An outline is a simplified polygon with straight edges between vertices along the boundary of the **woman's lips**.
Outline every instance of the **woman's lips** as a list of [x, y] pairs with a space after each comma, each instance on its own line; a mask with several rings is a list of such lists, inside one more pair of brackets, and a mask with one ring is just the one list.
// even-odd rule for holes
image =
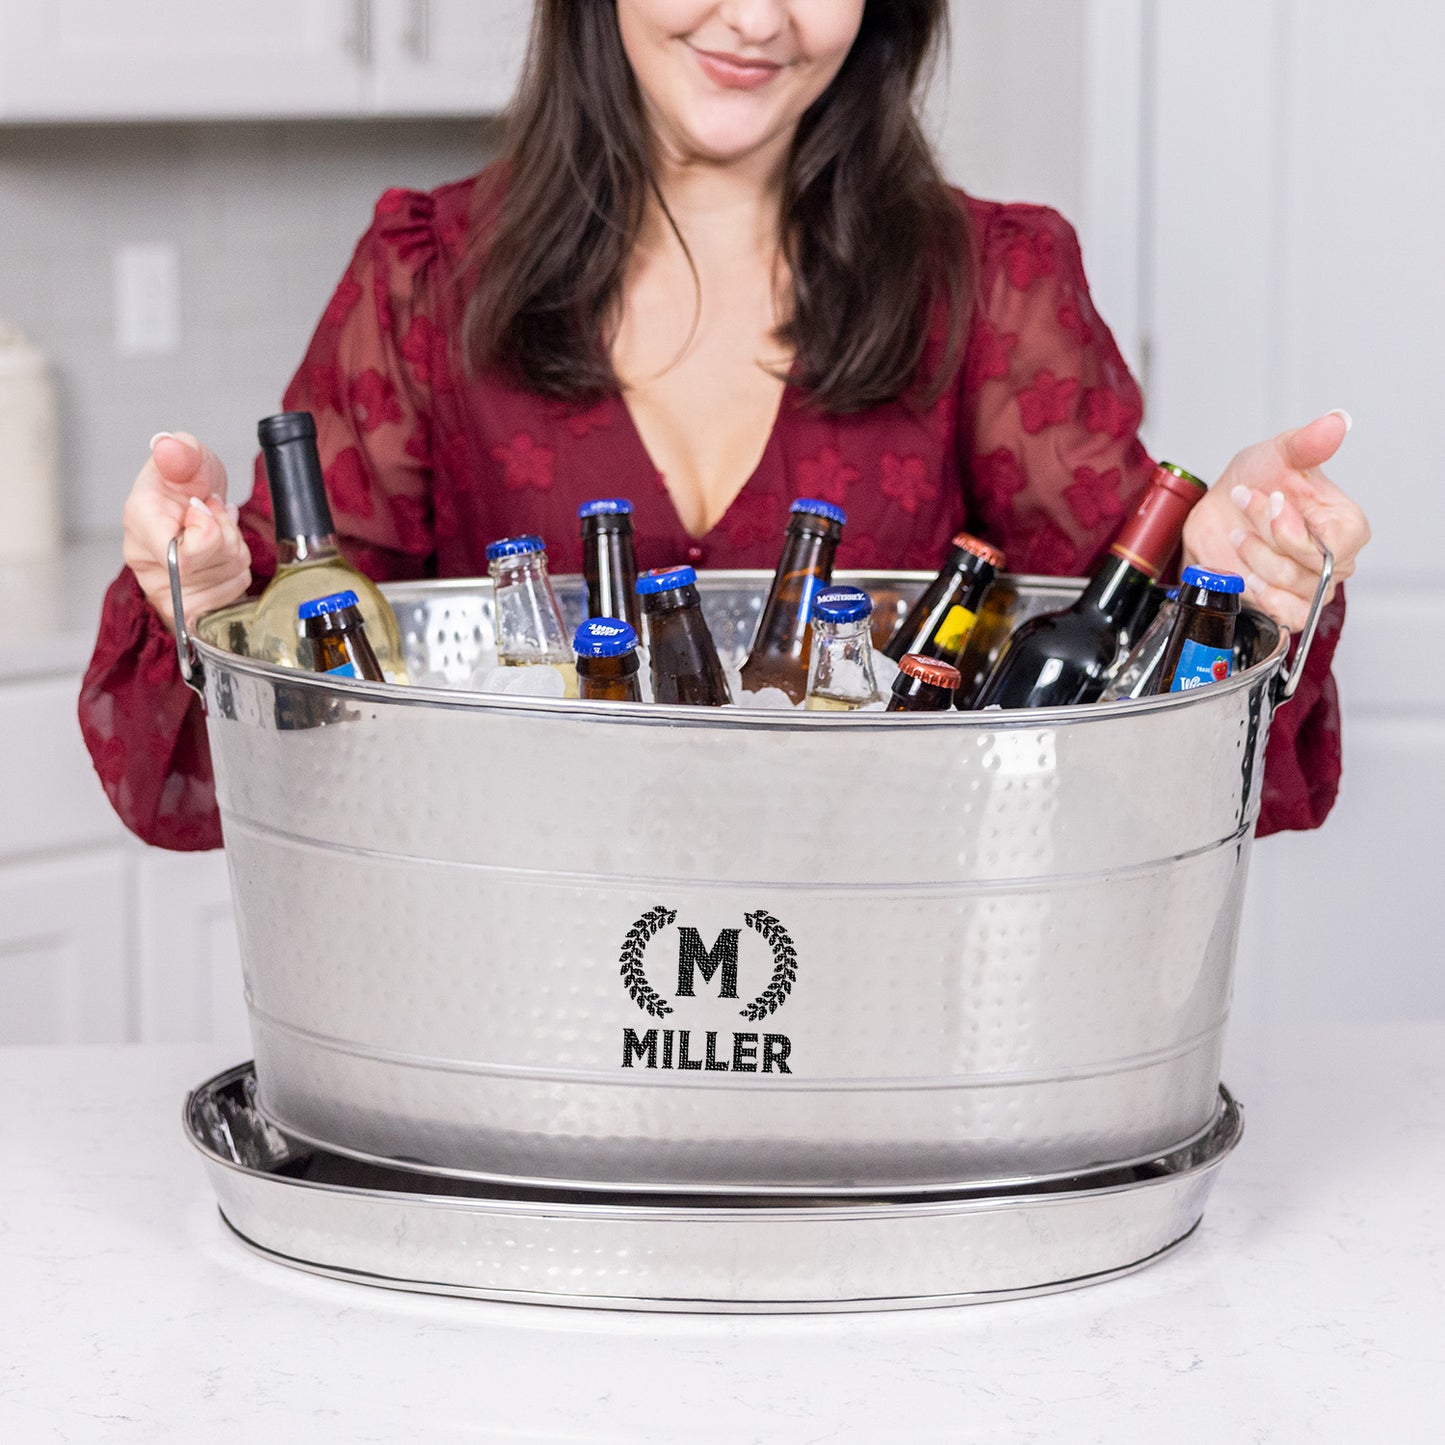
[[766, 86], [783, 68], [782, 64], [753, 60], [723, 53], [694, 50], [703, 72], [715, 83], [727, 89], [753, 90]]

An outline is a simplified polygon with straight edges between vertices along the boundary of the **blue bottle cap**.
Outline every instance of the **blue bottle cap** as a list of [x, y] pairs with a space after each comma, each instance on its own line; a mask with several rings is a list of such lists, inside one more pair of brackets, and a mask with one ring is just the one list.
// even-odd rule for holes
[[639, 576], [636, 585], [636, 592], [640, 595], [650, 595], [682, 588], [696, 583], [696, 571], [690, 566], [679, 566], [671, 568], [650, 570]]
[[357, 594], [349, 589], [302, 602], [298, 608], [298, 618], [304, 620], [331, 613], [359, 605]]
[[620, 619], [599, 617], [586, 620], [576, 630], [573, 643], [574, 650], [579, 657], [592, 658], [616, 658], [634, 651], [638, 644], [637, 633], [631, 625]]
[[624, 498], [610, 498], [590, 501], [578, 507], [578, 520], [601, 516], [623, 515], [630, 516], [634, 510], [631, 501]]
[[489, 563], [501, 558], [545, 552], [545, 542], [539, 535], [528, 534], [493, 542], [486, 547], [486, 558]]
[[1185, 588], [1194, 587], [1203, 588], [1211, 592], [1239, 595], [1244, 592], [1244, 580], [1240, 575], [1228, 572], [1216, 572], [1190, 565], [1182, 573], [1181, 586]]
[[849, 585], [838, 584], [820, 589], [814, 596], [811, 615], [812, 619], [835, 623], [858, 621], [869, 617], [873, 609], [871, 598], [862, 589]]
[[803, 513], [817, 515], [833, 521], [842, 526], [846, 524], [846, 514], [842, 508], [822, 500], [806, 498], [801, 498], [794, 501], [790, 508], [790, 514]]

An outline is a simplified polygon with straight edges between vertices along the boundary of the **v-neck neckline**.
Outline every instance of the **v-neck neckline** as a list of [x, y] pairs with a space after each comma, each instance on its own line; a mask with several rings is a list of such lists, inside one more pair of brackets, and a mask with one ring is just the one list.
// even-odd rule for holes
[[783, 386], [763, 447], [753, 468], [720, 514], [702, 534], [693, 534], [683, 520], [674, 497], [666, 482], [666, 474], [656, 465], [627, 402], [624, 390], [619, 387], [615, 397], [636, 450], [662, 489], [677, 528], [692, 543], [700, 543], [715, 533], [744, 496], [758, 481], [779, 442], [784, 414], [794, 391], [794, 382], [789, 378]]

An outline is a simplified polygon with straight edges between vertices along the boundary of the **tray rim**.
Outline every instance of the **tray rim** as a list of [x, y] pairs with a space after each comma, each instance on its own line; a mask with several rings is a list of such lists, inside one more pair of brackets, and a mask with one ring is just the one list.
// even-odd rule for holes
[[656, 1184], [511, 1175], [407, 1161], [340, 1146], [294, 1127], [257, 1102], [254, 1107], [271, 1127], [311, 1149], [362, 1164], [404, 1172], [422, 1179], [437, 1179], [545, 1193], [558, 1191], [625, 1196], [670, 1196], [771, 1198], [783, 1202], [790, 1198], [875, 1199], [903, 1195], [922, 1203], [931, 1198], [960, 1198], [975, 1195], [992, 1195], [1044, 1188], [1072, 1179], [1083, 1179], [1147, 1165], [1193, 1149], [1224, 1125], [1231, 1109], [1240, 1110], [1238, 1103], [1221, 1083], [1212, 1115], [1203, 1127], [1167, 1148], [1097, 1164], [1084, 1170], [1067, 1170], [1035, 1175], [1002, 1175], [975, 1180], [830, 1186], [763, 1183], [740, 1189], [721, 1189], [714, 1185], [686, 1181], [663, 1188]]
[[265, 1260], [316, 1276], [350, 1284], [415, 1294], [559, 1308], [636, 1312], [741, 1315], [892, 1313], [916, 1309], [936, 1309], [1032, 1299], [1107, 1283], [1137, 1273], [1182, 1247], [1197, 1233], [1203, 1221], [1202, 1211], [1181, 1235], [1140, 1258], [1117, 1267], [1045, 1283], [1012, 1289], [965, 1291], [934, 1295], [870, 1296], [829, 1300], [812, 1298], [740, 1299], [589, 1295], [514, 1290], [396, 1277], [307, 1260], [273, 1249], [247, 1236], [218, 1205], [217, 1213], [230, 1234], [250, 1252]]
[[[190, 1143], [208, 1166], [219, 1166], [248, 1180], [265, 1179], [274, 1185], [341, 1195], [349, 1199], [404, 1200], [415, 1206], [489, 1214], [652, 1221], [685, 1220], [782, 1222], [786, 1220], [839, 1221], [986, 1212], [1023, 1205], [1056, 1206], [1179, 1185], [1216, 1169], [1244, 1137], [1244, 1109], [1223, 1083], [1219, 1087], [1220, 1105], [1209, 1128], [1191, 1142], [1143, 1161], [1164, 1163], [1178, 1156], [1202, 1150], [1202, 1157], [1149, 1179], [1105, 1182], [1068, 1189], [1051, 1187], [1050, 1179], [1033, 1180], [1021, 1187], [1003, 1188], [972, 1183], [954, 1190], [936, 1189], [920, 1198], [917, 1191], [878, 1190], [857, 1194], [818, 1189], [780, 1194], [750, 1189], [746, 1194], [633, 1188], [615, 1191], [616, 1203], [598, 1185], [573, 1189], [553, 1183], [535, 1190], [537, 1198], [510, 1198], [403, 1191], [299, 1179], [248, 1166], [213, 1150], [192, 1123], [200, 1102], [255, 1071], [249, 1060], [212, 1077], [188, 1092], [182, 1110], [182, 1127]], [[1110, 1176], [1135, 1165], [1114, 1165], [1054, 1177], [1058, 1181]], [[358, 1160], [427, 1182], [430, 1175], [392, 1161]], [[584, 1201], [544, 1197], [564, 1193], [597, 1194], [598, 1199]], [[464, 1180], [484, 1187], [489, 1182], [524, 1191], [529, 1187], [498, 1180]], [[325, 1146], [319, 1151], [347, 1161], [356, 1157]], [[311, 1147], [310, 1142], [275, 1124], [281, 1133]], [[694, 1202], [678, 1204], [678, 1195]]]

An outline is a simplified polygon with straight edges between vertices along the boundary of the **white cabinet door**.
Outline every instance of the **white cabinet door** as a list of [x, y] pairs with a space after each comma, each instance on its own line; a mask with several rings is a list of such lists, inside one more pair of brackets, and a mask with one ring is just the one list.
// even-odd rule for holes
[[213, 1042], [233, 1045], [238, 1063], [250, 1055], [250, 1040], [229, 878], [224, 852], [186, 854], [147, 850], [137, 861], [138, 1036], [141, 1042]]
[[0, 1044], [123, 1043], [129, 1038], [131, 983], [129, 972], [129, 850], [119, 848], [99, 853], [0, 865]]
[[499, 112], [508, 104], [520, 72], [533, 8], [530, 0], [373, 0], [374, 107], [383, 114], [475, 114]]
[[[1266, 840], [1257, 847], [1249, 891], [1258, 898], [1240, 942], [1241, 999], [1275, 1027], [1303, 1017], [1394, 1020], [1445, 1017], [1445, 987], [1438, 959], [1445, 923], [1436, 822], [1445, 811], [1445, 685], [1428, 658], [1443, 614], [1445, 494], [1437, 479], [1439, 338], [1445, 329], [1445, 291], [1436, 280], [1445, 206], [1445, 132], [1439, 116], [1439, 60], [1445, 52], [1445, 9], [1403, 0], [1174, 0], [1155, 8], [1152, 94], [1165, 98], [1151, 142], [1148, 314], [1155, 329], [1148, 434], [1155, 447], [1212, 477], [1237, 447], [1343, 405], [1357, 424], [1329, 471], [1370, 513], [1375, 534], [1346, 590], [1351, 601], [1335, 667], [1342, 703], [1344, 772], [1338, 809], [1319, 834]], [[1199, 77], [1228, 75], [1228, 85], [1200, 86]]]
[[0, 120], [62, 120], [355, 114], [364, 108], [369, 84], [369, 0], [81, 0], [0, 0]]
[[81, 676], [67, 673], [51, 677], [32, 678], [0, 685], [0, 858], [39, 853], [47, 850], [118, 842], [127, 836], [110, 807], [84, 745], [75, 711]]

